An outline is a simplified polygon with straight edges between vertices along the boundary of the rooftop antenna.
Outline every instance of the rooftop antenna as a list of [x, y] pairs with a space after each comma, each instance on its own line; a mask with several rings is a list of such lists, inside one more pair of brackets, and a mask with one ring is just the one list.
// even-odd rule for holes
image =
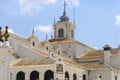
[[73, 22], [75, 25], [75, 7], [73, 10]]

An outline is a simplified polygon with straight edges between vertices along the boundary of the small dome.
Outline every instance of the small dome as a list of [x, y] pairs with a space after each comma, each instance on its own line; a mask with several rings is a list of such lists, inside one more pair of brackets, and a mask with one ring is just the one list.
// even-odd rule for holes
[[69, 21], [69, 17], [63, 14], [60, 18], [60, 21], [58, 22], [64, 22]]

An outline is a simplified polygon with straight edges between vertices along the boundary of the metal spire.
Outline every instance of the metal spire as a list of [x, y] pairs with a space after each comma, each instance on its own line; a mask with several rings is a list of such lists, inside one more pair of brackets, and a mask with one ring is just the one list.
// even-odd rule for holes
[[64, 9], [63, 14], [64, 15], [60, 16], [60, 21], [58, 22], [64, 22], [69, 21], [69, 17], [67, 16], [66, 15], [66, 5], [67, 5], [65, 1], [65, 0], [64, 1]]
[[63, 15], [66, 15], [66, 5], [67, 5], [65, 1], [65, 0], [64, 1], [64, 10]]

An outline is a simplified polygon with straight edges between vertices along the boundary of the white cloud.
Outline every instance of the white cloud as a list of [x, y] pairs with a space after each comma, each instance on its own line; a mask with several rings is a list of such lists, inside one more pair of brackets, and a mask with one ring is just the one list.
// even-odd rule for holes
[[8, 29], [8, 32], [13, 33], [14, 35], [14, 33], [13, 29]]
[[[9, 33], [15, 34], [13, 29], [9, 29], [8, 27], [8, 32], [11, 32]], [[3, 29], [4, 32], [6, 29]]]
[[[57, 0], [19, 0], [19, 3], [18, 1], [20, 8], [20, 14], [23, 15], [27, 14], [28, 13], [41, 11], [39, 10], [42, 9], [45, 5], [52, 4], [58, 2], [60, 2]], [[70, 6], [79, 6], [79, 0], [66, 0], [66, 3]], [[60, 1], [61, 2], [61, 0]]]
[[94, 46], [93, 48], [99, 50], [97, 49], [101, 49], [97, 46]]
[[50, 25], [44, 26], [40, 25], [33, 28], [35, 29], [33, 30], [37, 31], [41, 31], [47, 33], [51, 32], [52, 30], [52, 26]]
[[[7, 13], [14, 15], [21, 14], [19, 15], [24, 15], [33, 13], [38, 12], [47, 5], [52, 4], [56, 4], [54, 3], [58, 4], [62, 3], [62, 5], [64, 0], [11, 0], [10, 2], [6, 3], [0, 4], [0, 10], [2, 10]], [[66, 4], [67, 2], [68, 6], [73, 6], [71, 7], [75, 6], [79, 6], [79, 0], [66, 0]]]
[[115, 18], [115, 24], [116, 26], [120, 26], [120, 15], [117, 15]]
[[79, 6], [79, 4], [80, 4], [78, 0], [66, 0], [66, 3], [70, 6]]
[[19, 3], [18, 1], [20, 8], [20, 13], [21, 15], [25, 15], [26, 14], [34, 11], [38, 12], [43, 6], [54, 3], [57, 1], [55, 0], [19, 0]]

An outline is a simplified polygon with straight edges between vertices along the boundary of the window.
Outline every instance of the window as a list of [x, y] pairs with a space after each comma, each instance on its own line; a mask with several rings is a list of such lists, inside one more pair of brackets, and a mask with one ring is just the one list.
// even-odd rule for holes
[[58, 55], [60, 55], [60, 51], [58, 49]]
[[117, 80], [117, 76], [115, 76], [115, 80]]
[[35, 46], [35, 42], [33, 40], [32, 44], [33, 48]]
[[73, 75], [73, 80], [77, 80], [77, 77], [75, 73]]
[[48, 46], [46, 46], [46, 51], [48, 51]]
[[69, 80], [69, 74], [66, 70], [65, 75], [65, 80]]
[[87, 75], [83, 74], [83, 80], [86, 80], [86, 76]]
[[99, 78], [101, 79], [102, 77], [100, 74]]
[[53, 71], [49, 70], [47, 70], [44, 75], [44, 80], [53, 80], [54, 79], [54, 75]]
[[71, 58], [71, 54], [69, 54], [69, 58]]
[[39, 72], [35, 71], [32, 71], [30, 75], [30, 80], [39, 80]]
[[25, 73], [21, 71], [19, 72], [18, 72], [16, 76], [16, 80], [25, 80]]
[[58, 32], [58, 36], [59, 38], [64, 37], [64, 30], [63, 29], [59, 29]]

